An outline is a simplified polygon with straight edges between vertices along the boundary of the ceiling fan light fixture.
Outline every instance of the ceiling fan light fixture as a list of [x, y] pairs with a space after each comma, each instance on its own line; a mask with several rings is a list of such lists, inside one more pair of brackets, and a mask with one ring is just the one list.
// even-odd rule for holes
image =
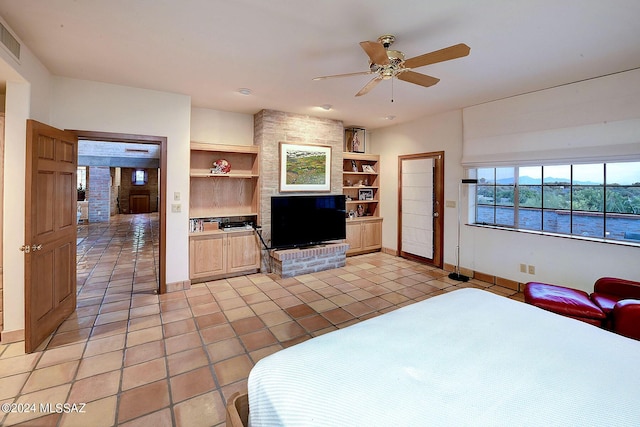
[[330, 111], [332, 109], [332, 105], [330, 104], [325, 104], [321, 105], [321, 108], [326, 111]]
[[389, 115], [385, 117], [385, 120], [387, 120], [391, 121], [395, 119], [397, 117], [394, 115]]
[[247, 96], [252, 94], [252, 90], [248, 88], [239, 88], [237, 92], [243, 95]]

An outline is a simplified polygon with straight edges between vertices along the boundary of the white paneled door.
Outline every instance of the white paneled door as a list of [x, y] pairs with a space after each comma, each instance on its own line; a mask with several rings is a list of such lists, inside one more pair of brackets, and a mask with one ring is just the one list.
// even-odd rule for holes
[[435, 196], [437, 181], [436, 166], [441, 156], [432, 156], [400, 158], [400, 243], [400, 251], [402, 256], [422, 259], [432, 263], [438, 263], [435, 244], [439, 242], [436, 231], [440, 213], [438, 208], [440, 203]]
[[433, 258], [433, 159], [419, 159], [415, 160], [402, 160], [402, 251], [429, 259]]

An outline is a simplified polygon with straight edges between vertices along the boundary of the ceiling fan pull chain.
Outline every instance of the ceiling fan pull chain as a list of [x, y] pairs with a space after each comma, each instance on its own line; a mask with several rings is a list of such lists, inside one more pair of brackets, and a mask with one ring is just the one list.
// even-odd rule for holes
[[391, 82], [391, 101], [393, 104], [394, 100], [394, 91], [393, 93], [394, 87], [394, 79], [395, 79], [392, 75]]

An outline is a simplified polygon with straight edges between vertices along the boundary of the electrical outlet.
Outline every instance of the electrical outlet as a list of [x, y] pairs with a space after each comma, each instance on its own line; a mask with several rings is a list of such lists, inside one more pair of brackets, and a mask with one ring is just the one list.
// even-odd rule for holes
[[448, 208], [455, 208], [456, 206], [456, 201], [451, 200], [447, 200], [446, 202], [445, 200], [445, 207]]
[[172, 204], [171, 207], [171, 212], [174, 213], [180, 213], [181, 211], [181, 204]]
[[529, 265], [528, 268], [528, 273], [532, 275], [535, 275], [535, 266], [533, 265]]
[[527, 268], [526, 264], [522, 264], [521, 262], [520, 267], [520, 271], [521, 273], [525, 273], [527, 272]]

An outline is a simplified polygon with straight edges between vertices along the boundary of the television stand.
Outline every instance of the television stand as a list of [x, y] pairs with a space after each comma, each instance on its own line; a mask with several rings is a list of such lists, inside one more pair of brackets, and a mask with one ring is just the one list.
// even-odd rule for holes
[[346, 252], [349, 248], [348, 243], [335, 243], [329, 244], [312, 245], [311, 247], [277, 250], [273, 250], [269, 253], [273, 261], [273, 272], [285, 278], [337, 268], [346, 266]]

